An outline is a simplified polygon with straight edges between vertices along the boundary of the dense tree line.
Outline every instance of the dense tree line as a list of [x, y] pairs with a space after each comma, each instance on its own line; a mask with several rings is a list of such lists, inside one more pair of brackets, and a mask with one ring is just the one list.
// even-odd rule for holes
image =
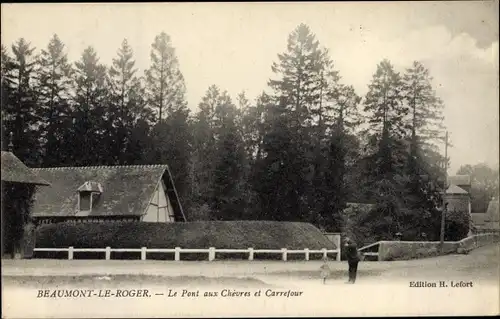
[[268, 82], [268, 91], [251, 100], [243, 92], [234, 99], [225, 91], [215, 85], [209, 87], [195, 111], [188, 109], [184, 79], [170, 37], [164, 32], [155, 37], [151, 47], [150, 66], [142, 75], [135, 66], [134, 53], [125, 39], [110, 66], [103, 65], [93, 47], [86, 48], [77, 62], [68, 61], [63, 43], [55, 34], [45, 49], [38, 51], [22, 38], [8, 49], [2, 46], [2, 147], [6, 149], [8, 133], [12, 133], [15, 154], [31, 167], [96, 165], [169, 164], [189, 219], [237, 220], [242, 219], [305, 221], [329, 231], [342, 230], [341, 212], [348, 201], [375, 203], [377, 208], [359, 219], [381, 238], [391, 238], [399, 231], [414, 239], [424, 232], [437, 235], [439, 214], [439, 188], [444, 160], [437, 151], [438, 139], [442, 131], [442, 103], [433, 90], [429, 72], [422, 63], [415, 62], [400, 74], [388, 60], [380, 61], [365, 96], [358, 95], [354, 88], [343, 80], [329, 54], [306, 25], [301, 24], [289, 35], [286, 49], [271, 66], [274, 76]]

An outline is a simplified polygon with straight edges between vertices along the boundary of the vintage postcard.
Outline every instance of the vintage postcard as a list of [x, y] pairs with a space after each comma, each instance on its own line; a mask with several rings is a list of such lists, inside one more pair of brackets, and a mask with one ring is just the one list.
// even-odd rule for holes
[[169, 3], [38, 3], [1, 5], [1, 70], [2, 318], [269, 317], [433, 316], [494, 315], [500, 314], [499, 127], [499, 73], [498, 0], [492, 1]]

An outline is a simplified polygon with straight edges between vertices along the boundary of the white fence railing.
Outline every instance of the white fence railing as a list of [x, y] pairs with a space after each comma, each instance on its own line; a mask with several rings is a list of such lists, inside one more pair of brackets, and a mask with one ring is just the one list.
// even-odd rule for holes
[[141, 260], [147, 260], [147, 253], [174, 253], [174, 260], [179, 262], [181, 253], [207, 253], [209, 262], [215, 260], [216, 253], [248, 253], [248, 260], [254, 260], [254, 255], [259, 253], [276, 254], [282, 254], [282, 261], [287, 261], [288, 254], [303, 254], [306, 261], [310, 260], [310, 254], [317, 254], [321, 253], [323, 258], [326, 258], [328, 253], [335, 253], [337, 262], [341, 260], [340, 249], [330, 250], [325, 249], [313, 250], [306, 248], [302, 250], [289, 250], [285, 248], [279, 249], [256, 249], [252, 248], [244, 249], [217, 249], [213, 247], [206, 249], [188, 249], [177, 247], [173, 249], [153, 248], [148, 248], [144, 247], [140, 248], [113, 248], [109, 247], [103, 248], [77, 248], [71, 247], [67, 248], [35, 248], [33, 252], [67, 252], [69, 261], [70, 260], [74, 259], [74, 252], [105, 252], [105, 260], [110, 260], [112, 252], [141, 252]]

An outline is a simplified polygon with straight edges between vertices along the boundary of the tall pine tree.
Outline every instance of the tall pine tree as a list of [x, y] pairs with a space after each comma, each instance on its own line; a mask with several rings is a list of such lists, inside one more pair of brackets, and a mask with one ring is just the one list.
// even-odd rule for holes
[[64, 134], [72, 126], [71, 116], [70, 97], [72, 86], [72, 67], [68, 60], [67, 55], [64, 51], [64, 45], [56, 34], [51, 39], [46, 49], [41, 51], [39, 58], [39, 62], [40, 68], [37, 73], [38, 80], [37, 87], [37, 92], [39, 95], [39, 106], [43, 112], [42, 121], [42, 130], [45, 134], [45, 149], [43, 163], [45, 167], [56, 166], [66, 163], [67, 147], [70, 145], [71, 141], [66, 140]]
[[217, 106], [215, 110], [216, 125], [215, 129], [216, 143], [216, 152], [213, 179], [213, 188], [211, 206], [215, 219], [222, 220], [232, 220], [245, 219], [245, 191], [244, 187], [245, 167], [245, 155], [243, 142], [240, 131], [237, 126], [238, 116], [238, 110], [226, 94], [227, 98], [222, 100]]
[[[13, 110], [12, 105], [8, 105], [11, 103], [13, 91], [13, 84], [12, 73], [13, 65], [11, 56], [7, 53], [7, 49], [2, 43], [1, 48], [1, 60], [0, 58], [1, 66], [1, 105], [2, 123], [1, 127], [2, 129], [1, 133], [2, 143], [2, 151], [8, 150], [8, 146], [10, 142], [10, 135], [11, 131], [7, 127], [8, 121], [12, 121], [13, 115]], [[10, 129], [12, 129], [12, 123], [11, 125]]]
[[329, 123], [325, 141], [320, 141], [321, 151], [318, 157], [318, 163], [317, 176], [315, 180], [317, 185], [314, 190], [318, 197], [316, 202], [319, 206], [319, 210], [322, 221], [322, 226], [331, 231], [339, 231], [342, 225], [341, 213], [345, 207], [347, 200], [355, 190], [349, 188], [346, 182], [347, 178], [347, 171], [353, 166], [349, 162], [350, 157], [352, 163], [353, 151], [353, 136], [357, 128], [361, 121], [358, 107], [361, 99], [355, 92], [353, 87], [336, 83], [329, 91], [328, 97], [331, 104], [329, 107], [332, 115], [330, 120], [325, 123]]
[[13, 151], [21, 160], [29, 166], [40, 166], [42, 149], [41, 146], [41, 133], [39, 129], [41, 122], [41, 112], [37, 105], [37, 96], [35, 88], [35, 74], [37, 66], [37, 57], [34, 52], [35, 48], [22, 37], [11, 46], [13, 56], [9, 58], [6, 52], [2, 52], [2, 59], [7, 58], [2, 63], [2, 82], [3, 88], [6, 94], [6, 99], [2, 101], [3, 120], [4, 132], [12, 135]]
[[[407, 224], [412, 223], [414, 232], [413, 237], [424, 231], [430, 234], [437, 233], [438, 220], [434, 217], [440, 215], [436, 208], [441, 196], [435, 190], [430, 187], [431, 183], [436, 183], [442, 175], [440, 163], [445, 161], [437, 150], [439, 149], [435, 143], [439, 138], [443, 136], [442, 131], [444, 129], [442, 112], [443, 106], [442, 102], [436, 94], [432, 86], [432, 78], [425, 66], [416, 60], [411, 67], [407, 69], [403, 77], [405, 98], [409, 111], [407, 121], [410, 128], [409, 147], [407, 166], [408, 181], [407, 186], [407, 208], [412, 211], [407, 218]], [[440, 160], [435, 160], [436, 155]]]
[[[111, 68], [109, 69], [110, 87], [111, 120], [113, 124], [114, 154], [114, 161], [118, 164], [128, 164], [135, 163], [141, 160], [144, 147], [138, 140], [141, 130], [140, 126], [147, 127], [149, 122], [153, 120], [153, 114], [150, 109], [146, 108], [146, 102], [144, 98], [144, 88], [142, 82], [136, 75], [137, 71], [133, 57], [133, 51], [126, 39], [124, 39], [118, 52], [117, 57], [113, 59]], [[144, 132], [142, 138], [146, 138], [148, 134], [148, 130]]]
[[185, 85], [183, 76], [179, 68], [179, 63], [175, 53], [175, 49], [172, 45], [170, 36], [163, 32], [155, 37], [150, 54], [151, 62], [151, 67], [145, 72], [146, 76], [147, 86], [148, 102], [151, 108], [157, 110], [158, 118], [158, 122], [160, 122], [171, 113], [182, 108], [186, 104], [185, 99]]
[[73, 98], [74, 107], [73, 114], [73, 127], [71, 131], [71, 135], [72, 147], [70, 152], [71, 156], [71, 163], [76, 166], [103, 165], [108, 165], [114, 163], [112, 147], [113, 141], [110, 132], [112, 132], [112, 123], [110, 118], [109, 101], [109, 91], [106, 67], [100, 63], [96, 52], [92, 47], [88, 47], [83, 52], [80, 60], [75, 63], [75, 94]]
[[408, 119], [411, 129], [410, 146], [409, 169], [411, 174], [421, 174], [423, 167], [418, 167], [418, 163], [427, 160], [426, 156], [429, 152], [436, 151], [437, 147], [435, 143], [443, 134], [444, 127], [443, 122], [444, 117], [442, 113], [444, 105], [432, 87], [432, 78], [429, 73], [422, 63], [415, 61], [410, 69], [409, 67], [403, 77], [404, 85], [404, 95], [408, 106], [410, 110]]
[[154, 147], [150, 149], [146, 156], [146, 162], [153, 163], [166, 163], [170, 166], [175, 184], [182, 201], [189, 210], [190, 202], [190, 162], [192, 147], [192, 136], [189, 121], [189, 111], [185, 97], [185, 86], [184, 79], [179, 67], [179, 63], [169, 36], [164, 32], [156, 36], [151, 49], [151, 64], [146, 73], [146, 89], [149, 107], [159, 112], [156, 123], [152, 130], [152, 142]]
[[394, 70], [393, 65], [387, 60], [383, 60], [377, 67], [364, 102], [364, 111], [368, 113], [368, 120], [371, 146], [377, 150], [374, 163], [377, 168], [374, 172], [381, 176], [394, 173], [403, 165], [406, 158], [401, 157], [406, 153], [406, 146], [404, 143], [404, 139], [407, 135], [408, 128], [404, 120], [408, 112], [408, 108], [404, 105], [403, 84], [400, 74]]
[[[314, 136], [312, 132], [313, 121], [319, 116], [317, 109], [321, 105], [322, 91], [324, 85], [323, 76], [330, 72], [326, 49], [321, 49], [315, 36], [305, 24], [301, 24], [289, 35], [286, 53], [278, 54], [278, 62], [273, 63], [272, 68], [277, 78], [269, 81], [269, 85], [274, 91], [274, 110], [269, 118], [271, 122], [263, 144], [266, 157], [261, 160], [268, 165], [260, 166], [264, 171], [259, 172], [264, 176], [269, 177], [277, 174], [276, 178], [265, 178], [266, 182], [261, 188], [260, 192], [263, 197], [263, 202], [269, 205], [266, 209], [273, 212], [277, 219], [290, 220], [315, 221], [317, 213], [311, 205], [310, 199], [314, 175], [316, 148]], [[261, 193], [277, 193], [277, 201], [266, 199], [267, 195]], [[276, 149], [275, 145], [281, 145], [280, 149]], [[283, 178], [289, 179], [285, 184]], [[277, 203], [288, 203], [281, 206]]]

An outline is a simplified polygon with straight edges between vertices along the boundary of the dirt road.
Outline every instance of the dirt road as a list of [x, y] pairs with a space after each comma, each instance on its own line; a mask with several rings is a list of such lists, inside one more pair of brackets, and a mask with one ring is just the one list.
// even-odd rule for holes
[[[320, 261], [291, 261], [287, 262], [279, 261], [204, 261], [200, 262], [186, 261], [159, 261], [149, 260], [145, 261], [135, 260], [69, 260], [36, 259], [32, 260], [2, 260], [2, 270], [3, 276], [64, 276], [101, 275], [113, 276], [121, 275], [172, 276], [203, 276], [210, 277], [259, 276], [274, 275], [306, 277], [313, 278], [319, 274]], [[467, 276], [474, 276], [475, 278], [493, 280], [499, 277], [500, 244], [496, 244], [477, 249], [466, 255], [451, 255], [415, 260], [383, 262], [362, 262], [359, 267], [361, 276], [364, 272], [369, 276], [380, 276], [395, 279], [401, 276], [405, 280], [409, 277], [419, 277], [423, 275], [432, 277]], [[329, 265], [334, 273], [344, 272], [347, 266], [345, 262], [330, 261]]]
[[[331, 277], [324, 286], [319, 277], [321, 262], [235, 261], [194, 262], [94, 260], [43, 260], [3, 261], [3, 308], [8, 317], [30, 317], [49, 316], [54, 317], [217, 316], [308, 315], [333, 316], [392, 315], [454, 315], [499, 314], [499, 277], [500, 245], [496, 244], [474, 250], [468, 255], [451, 255], [418, 260], [383, 262], [364, 262], [360, 264], [358, 282], [354, 285], [345, 285], [346, 262], [330, 262]], [[54, 291], [58, 289], [93, 289], [97, 291], [123, 289], [145, 289], [158, 295], [148, 298], [38, 298], [41, 290]], [[412, 288], [411, 283], [416, 281], [438, 284], [445, 281], [448, 288]], [[252, 297], [222, 297], [223, 290], [245, 292]], [[295, 291], [301, 297], [285, 297], [273, 296], [274, 291]], [[472, 286], [454, 288], [450, 286], [470, 282]], [[180, 297], [185, 290], [195, 294], [190, 297]], [[208, 298], [204, 293], [218, 293], [218, 297]], [[178, 292], [177, 296], [167, 297], [172, 292]], [[258, 290], [263, 294], [256, 297]]]

